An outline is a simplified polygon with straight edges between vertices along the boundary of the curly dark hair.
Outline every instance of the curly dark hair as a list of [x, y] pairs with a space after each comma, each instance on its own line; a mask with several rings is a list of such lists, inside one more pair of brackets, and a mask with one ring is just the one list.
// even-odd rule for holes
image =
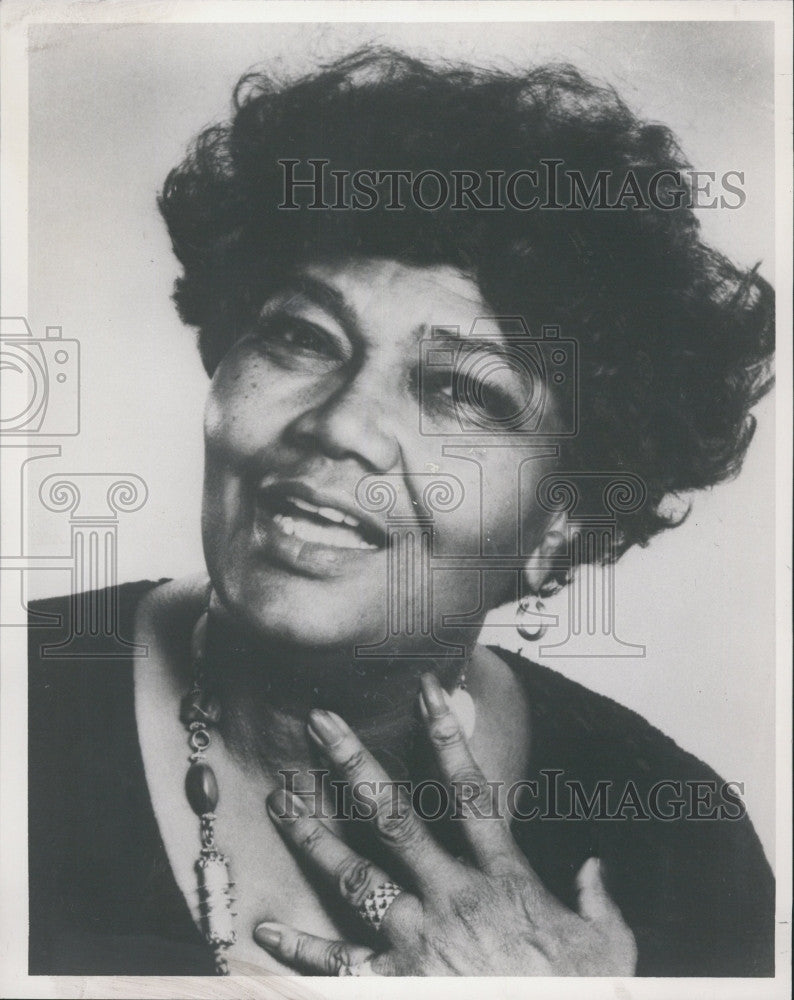
[[246, 74], [236, 86], [232, 121], [205, 129], [195, 140], [184, 162], [168, 175], [159, 203], [184, 273], [176, 282], [174, 297], [183, 321], [198, 327], [201, 356], [208, 373], [257, 314], [269, 289], [291, 264], [327, 257], [378, 256], [416, 265], [449, 264], [471, 275], [498, 314], [524, 316], [531, 331], [551, 322], [579, 342], [579, 434], [560, 446], [564, 469], [629, 471], [642, 478], [648, 493], [641, 508], [620, 518], [613, 557], [683, 519], [669, 510], [669, 498], [725, 480], [738, 472], [756, 425], [749, 410], [770, 386], [774, 334], [774, 295], [755, 268], [745, 273], [699, 239], [699, 224], [687, 201], [675, 209], [493, 211], [427, 210], [409, 202], [403, 211], [387, 211], [381, 203], [370, 211], [279, 211], [284, 196], [282, 159], [327, 159], [333, 169], [470, 170], [483, 177], [487, 171], [539, 170], [540, 161], [554, 159], [592, 181], [602, 170], [648, 179], [661, 171], [685, 171], [689, 166], [667, 126], [639, 120], [610, 87], [596, 84], [568, 65], [543, 66], [520, 73], [431, 64], [388, 49], [364, 49], [298, 79], [281, 81], [263, 72]]

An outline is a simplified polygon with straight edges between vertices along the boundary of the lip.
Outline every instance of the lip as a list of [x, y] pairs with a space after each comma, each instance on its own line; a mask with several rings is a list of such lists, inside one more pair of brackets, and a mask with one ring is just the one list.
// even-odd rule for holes
[[[357, 520], [361, 526], [364, 537], [380, 549], [386, 547], [387, 535], [385, 524], [369, 513], [364, 511], [347, 496], [333, 491], [320, 489], [300, 480], [282, 480], [274, 482], [260, 484], [257, 494], [257, 503], [258, 507], [277, 504], [292, 497], [305, 501], [317, 507], [328, 507], [337, 509], [342, 513]], [[335, 547], [333, 551], [347, 551]]]
[[[361, 568], [365, 560], [370, 561], [384, 550], [386, 542], [386, 528], [353, 505], [350, 500], [332, 492], [319, 489], [300, 481], [279, 481], [261, 484], [257, 493], [254, 532], [258, 547], [265, 559], [299, 574], [315, 578], [336, 577]], [[271, 508], [291, 496], [303, 500], [317, 507], [332, 507], [359, 521], [368, 537], [379, 546], [375, 549], [345, 548], [302, 539], [284, 532], [274, 518]]]

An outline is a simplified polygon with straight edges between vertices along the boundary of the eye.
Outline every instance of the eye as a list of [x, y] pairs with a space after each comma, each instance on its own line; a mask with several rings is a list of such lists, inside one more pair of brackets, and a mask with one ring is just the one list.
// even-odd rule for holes
[[514, 393], [499, 385], [491, 378], [454, 377], [449, 396], [457, 408], [463, 407], [489, 417], [499, 420], [507, 419], [515, 414], [520, 404]]
[[275, 315], [262, 318], [250, 338], [251, 343], [269, 358], [287, 367], [302, 367], [311, 366], [336, 367], [348, 360], [349, 346], [337, 336], [319, 326], [300, 317], [288, 315]]
[[449, 416], [458, 420], [462, 419], [467, 423], [472, 421], [483, 430], [492, 422], [497, 425], [514, 417], [521, 410], [523, 398], [520, 385], [515, 377], [500, 366], [491, 366], [489, 371], [486, 366], [481, 376], [451, 368], [423, 374], [422, 404], [425, 411], [440, 417]]

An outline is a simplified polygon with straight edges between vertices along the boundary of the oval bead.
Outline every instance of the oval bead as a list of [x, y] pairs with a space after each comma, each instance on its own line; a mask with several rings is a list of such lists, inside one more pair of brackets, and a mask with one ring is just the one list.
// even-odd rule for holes
[[208, 614], [205, 610], [199, 617], [193, 629], [191, 637], [191, 658], [194, 663], [203, 657], [205, 648], [208, 618]]
[[199, 816], [209, 812], [213, 812], [217, 806], [219, 794], [217, 780], [211, 767], [203, 762], [196, 762], [189, 767], [185, 780], [185, 789], [188, 801], [194, 812]]

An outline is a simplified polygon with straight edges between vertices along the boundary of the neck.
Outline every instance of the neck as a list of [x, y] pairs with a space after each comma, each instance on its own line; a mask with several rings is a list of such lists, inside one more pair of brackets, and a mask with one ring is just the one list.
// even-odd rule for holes
[[306, 731], [308, 712], [315, 707], [337, 712], [357, 733], [394, 779], [409, 775], [420, 729], [418, 710], [419, 676], [431, 669], [448, 691], [454, 690], [469, 657], [435, 658], [403, 656], [389, 659], [357, 659], [352, 648], [316, 651], [251, 636], [227, 617], [213, 612], [207, 634], [205, 686], [217, 696], [222, 706], [220, 730], [228, 749], [250, 765], [260, 767], [271, 773], [282, 768], [302, 771], [325, 766]]

